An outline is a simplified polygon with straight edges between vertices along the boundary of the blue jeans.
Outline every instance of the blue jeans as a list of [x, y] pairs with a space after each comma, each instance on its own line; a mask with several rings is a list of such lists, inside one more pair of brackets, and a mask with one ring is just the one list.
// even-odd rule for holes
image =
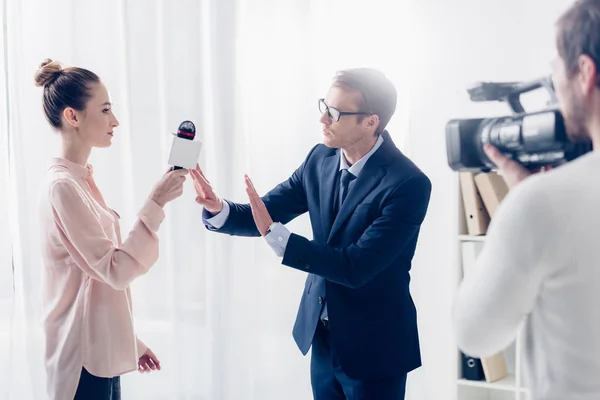
[[121, 400], [120, 377], [118, 376], [110, 378], [103, 378], [92, 375], [84, 368], [82, 368], [80, 379], [74, 400]]

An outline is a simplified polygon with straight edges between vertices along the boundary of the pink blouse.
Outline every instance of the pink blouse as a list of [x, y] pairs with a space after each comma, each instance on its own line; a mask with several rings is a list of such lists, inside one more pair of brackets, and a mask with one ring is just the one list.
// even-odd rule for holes
[[128, 237], [122, 243], [118, 214], [107, 206], [93, 179], [93, 167], [79, 165], [64, 159], [56, 158], [49, 169], [42, 189], [40, 207], [43, 267], [42, 272], [42, 318], [45, 335], [45, 363], [47, 375], [47, 392], [51, 400], [70, 400], [74, 397], [83, 365], [94, 376], [112, 377], [136, 370], [138, 358], [148, 349], [135, 335], [129, 285], [136, 278], [146, 273], [158, 258], [158, 240], [156, 233], [164, 217], [163, 209], [150, 199], [144, 205]]

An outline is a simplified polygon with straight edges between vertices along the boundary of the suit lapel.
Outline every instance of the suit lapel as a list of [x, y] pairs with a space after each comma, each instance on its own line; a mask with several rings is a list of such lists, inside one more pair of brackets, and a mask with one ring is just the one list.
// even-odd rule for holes
[[384, 140], [379, 149], [372, 154], [352, 186], [342, 206], [337, 215], [329, 233], [328, 242], [332, 239], [360, 202], [377, 186], [386, 174], [387, 170], [385, 167], [388, 165], [390, 152], [395, 146], [388, 132], [384, 130], [383, 137]]
[[372, 159], [369, 160], [357, 178], [350, 190], [340, 210], [335, 219], [329, 235], [328, 243], [345, 221], [351, 214], [359, 203], [366, 197], [381, 180], [385, 174], [385, 170], [381, 167], [380, 163], [375, 162], [371, 163]]
[[323, 233], [323, 237], [328, 237], [333, 221], [334, 196], [336, 184], [336, 178], [339, 167], [339, 151], [336, 151], [325, 159], [322, 166], [322, 170], [320, 176], [320, 211]]

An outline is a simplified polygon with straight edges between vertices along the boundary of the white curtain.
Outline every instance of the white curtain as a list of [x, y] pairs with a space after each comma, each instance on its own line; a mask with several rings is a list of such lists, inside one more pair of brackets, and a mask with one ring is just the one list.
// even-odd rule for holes
[[[410, 24], [407, 6], [382, 0], [362, 1], [322, 0], [114, 0], [87, 2], [72, 0], [1, 0], [0, 13], [6, 33], [0, 42], [0, 240], [0, 399], [44, 399], [43, 341], [39, 320], [39, 281], [40, 259], [37, 216], [38, 188], [51, 156], [57, 155], [59, 140], [44, 119], [40, 105], [41, 89], [34, 87], [32, 75], [45, 57], [98, 72], [108, 88], [121, 126], [116, 130], [112, 148], [92, 152], [96, 179], [109, 204], [120, 213], [125, 236], [150, 189], [166, 169], [171, 134], [183, 120], [193, 120], [203, 143], [201, 163], [210, 181], [222, 197], [245, 203], [243, 175], [248, 172], [262, 194], [288, 177], [321, 138], [316, 99], [325, 95], [335, 70], [366, 65], [381, 69], [395, 82], [399, 93], [398, 111], [389, 128], [397, 144], [405, 150], [409, 90], [403, 90], [408, 75], [407, 28]], [[133, 283], [134, 311], [139, 335], [160, 358], [164, 370], [149, 375], [129, 374], [122, 379], [124, 399], [311, 399], [309, 360], [297, 350], [291, 332], [306, 274], [280, 265], [280, 261], [262, 239], [236, 238], [207, 232], [202, 225], [200, 207], [195, 204], [191, 183], [182, 197], [166, 208], [167, 217], [160, 231], [160, 259], [147, 275]], [[293, 231], [311, 237], [308, 218], [300, 218], [289, 225]]]

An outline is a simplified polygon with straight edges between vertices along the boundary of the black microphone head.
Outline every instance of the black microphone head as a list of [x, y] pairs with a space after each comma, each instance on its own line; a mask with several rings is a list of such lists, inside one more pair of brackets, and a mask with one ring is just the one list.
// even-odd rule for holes
[[184, 139], [193, 140], [195, 137], [196, 132], [195, 125], [190, 121], [185, 121], [180, 124], [177, 132], [177, 136]]

